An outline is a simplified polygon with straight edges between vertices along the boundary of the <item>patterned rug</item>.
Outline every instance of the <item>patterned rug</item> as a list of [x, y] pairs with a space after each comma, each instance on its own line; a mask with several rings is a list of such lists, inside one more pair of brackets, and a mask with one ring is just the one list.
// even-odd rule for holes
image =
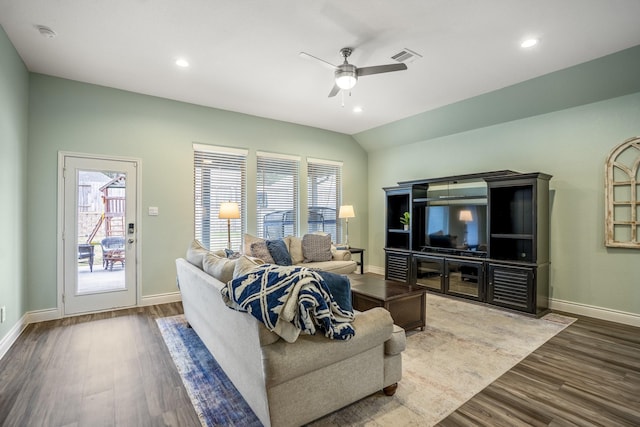
[[[390, 398], [381, 393], [377, 393], [313, 422], [311, 426], [433, 426], [518, 363], [541, 345], [572, 323], [574, 318], [553, 314], [538, 319], [479, 304], [427, 294], [427, 326], [425, 331], [411, 331], [407, 333], [407, 348], [403, 354], [403, 376], [396, 394]], [[247, 426], [261, 425], [258, 420], [193, 331], [186, 326], [183, 316], [158, 319], [158, 324], [184, 383], [204, 426], [230, 425]]]
[[194, 330], [188, 327], [183, 315], [156, 319], [157, 323], [167, 346], [180, 374], [188, 394], [201, 421], [203, 426], [209, 427], [216, 426], [262, 426], [261, 423], [197, 335]]

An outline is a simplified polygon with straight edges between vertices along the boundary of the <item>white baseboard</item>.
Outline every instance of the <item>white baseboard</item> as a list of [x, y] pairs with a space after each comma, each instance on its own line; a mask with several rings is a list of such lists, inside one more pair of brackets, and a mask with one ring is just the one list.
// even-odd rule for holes
[[371, 273], [384, 276], [385, 274], [385, 269], [384, 267], [372, 266], [368, 265], [370, 266], [365, 266], [365, 272]]
[[27, 312], [25, 315], [27, 323], [28, 324], [41, 322], [59, 319], [63, 317], [61, 310], [52, 308], [52, 309], [39, 310]]
[[638, 327], [640, 327], [640, 314], [631, 313], [617, 310], [568, 301], [556, 299], [550, 299], [550, 308], [553, 310], [576, 314], [599, 319], [628, 325]]
[[143, 296], [141, 300], [139, 305], [142, 306], [156, 305], [181, 301], [181, 295], [179, 291], [169, 293], [159, 294], [148, 296]]
[[26, 327], [28, 325], [27, 320], [27, 315], [25, 314], [9, 331], [0, 341], [0, 360], [5, 355]]

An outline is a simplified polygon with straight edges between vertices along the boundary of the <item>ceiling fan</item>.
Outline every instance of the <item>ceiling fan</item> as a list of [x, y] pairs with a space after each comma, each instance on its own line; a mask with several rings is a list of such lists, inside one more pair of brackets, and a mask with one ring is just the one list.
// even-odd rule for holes
[[357, 82], [358, 77], [388, 72], [406, 70], [407, 66], [404, 63], [390, 64], [358, 68], [354, 65], [348, 63], [347, 59], [353, 51], [352, 48], [346, 47], [339, 50], [344, 59], [343, 63], [337, 66], [330, 63], [305, 52], [300, 52], [300, 56], [314, 59], [333, 69], [335, 76], [334, 86], [327, 97], [333, 97], [341, 90], [349, 90], [354, 87]]

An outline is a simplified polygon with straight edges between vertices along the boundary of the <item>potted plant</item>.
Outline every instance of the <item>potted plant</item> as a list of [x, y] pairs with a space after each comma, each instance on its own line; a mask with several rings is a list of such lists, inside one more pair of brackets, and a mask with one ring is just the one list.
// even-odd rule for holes
[[403, 224], [404, 231], [409, 229], [410, 219], [410, 213], [408, 212], [404, 212], [402, 217], [400, 217], [400, 223]]

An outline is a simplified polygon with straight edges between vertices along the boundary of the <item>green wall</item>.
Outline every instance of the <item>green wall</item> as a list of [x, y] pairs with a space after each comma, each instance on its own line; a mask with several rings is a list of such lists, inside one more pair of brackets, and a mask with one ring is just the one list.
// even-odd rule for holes
[[[369, 152], [369, 170], [377, 172], [369, 174], [369, 263], [384, 268], [384, 187], [395, 185], [400, 181], [505, 169], [527, 172], [543, 172], [553, 175], [551, 182], [551, 297], [558, 300], [630, 313], [640, 314], [640, 250], [608, 249], [604, 247], [604, 162], [611, 150], [628, 138], [640, 135], [640, 92], [581, 106], [441, 137], [433, 138], [406, 145]], [[453, 113], [448, 120], [456, 120]]]
[[[27, 245], [38, 249], [38, 269], [28, 269], [29, 311], [56, 307], [57, 164], [59, 151], [76, 152], [138, 158], [142, 160], [141, 194], [142, 222], [139, 227], [141, 251], [142, 295], [148, 296], [177, 291], [175, 284], [175, 258], [182, 256], [193, 236], [193, 142], [249, 149], [248, 182], [255, 180], [255, 151], [260, 150], [343, 161], [344, 202], [355, 205], [357, 217], [350, 222], [350, 240], [366, 246], [367, 214], [367, 154], [350, 136], [308, 127], [194, 105], [31, 73], [29, 111], [29, 159], [31, 179], [28, 186]], [[156, 217], [146, 215], [149, 206], [158, 206], [160, 215]], [[249, 186], [248, 200], [255, 200], [255, 187]], [[248, 222], [248, 232], [255, 232], [255, 221]], [[306, 200], [306, 186], [301, 187], [301, 200]], [[250, 205], [248, 215], [250, 219], [255, 208]]]
[[28, 112], [28, 71], [1, 27], [0, 28], [0, 184], [0, 237], [0, 306], [6, 306], [6, 321], [0, 324], [0, 341], [26, 312], [25, 249], [25, 223], [26, 199], [25, 195], [27, 174]]

